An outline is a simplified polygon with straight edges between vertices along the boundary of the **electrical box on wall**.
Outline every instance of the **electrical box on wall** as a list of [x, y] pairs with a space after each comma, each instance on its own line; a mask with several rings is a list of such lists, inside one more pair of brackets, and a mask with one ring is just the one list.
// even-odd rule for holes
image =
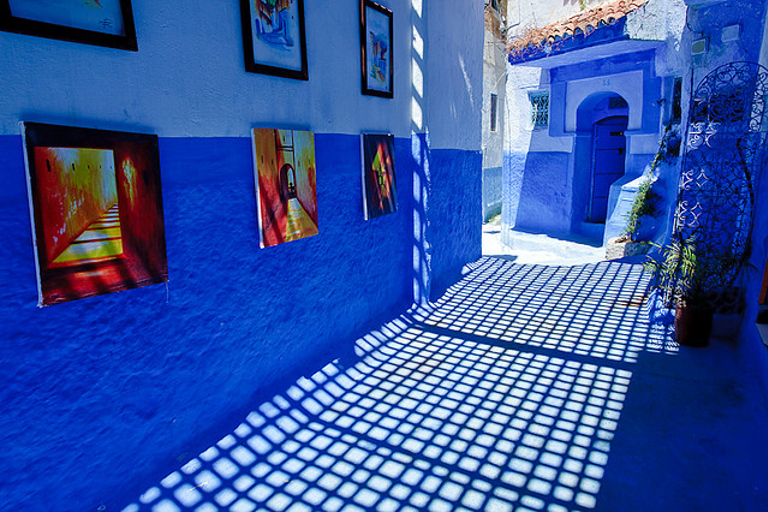
[[708, 38], [701, 38], [693, 41], [692, 46], [692, 55], [698, 55], [705, 54], [708, 49]]
[[724, 27], [721, 32], [721, 42], [730, 42], [738, 40], [740, 37], [741, 27], [739, 24], [735, 24]]

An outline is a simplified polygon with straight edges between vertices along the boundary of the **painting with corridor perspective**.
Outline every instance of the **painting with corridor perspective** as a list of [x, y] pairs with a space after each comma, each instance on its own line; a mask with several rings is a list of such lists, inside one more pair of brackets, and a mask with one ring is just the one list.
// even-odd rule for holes
[[260, 242], [262, 248], [315, 235], [319, 232], [318, 223], [315, 171], [315, 156], [314, 133], [307, 131], [272, 129], [253, 129], [252, 133], [254, 169], [258, 207]]
[[26, 162], [33, 237], [37, 266], [39, 306], [43, 306], [165, 282], [168, 276], [157, 135], [153, 135], [31, 123], [23, 123]]

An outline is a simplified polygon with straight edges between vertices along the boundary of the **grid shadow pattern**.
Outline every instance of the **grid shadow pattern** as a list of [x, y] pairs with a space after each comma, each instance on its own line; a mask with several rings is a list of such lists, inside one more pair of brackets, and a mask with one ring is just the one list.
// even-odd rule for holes
[[474, 270], [458, 284], [450, 288], [430, 312], [422, 317], [424, 325], [465, 335], [481, 336], [488, 341], [496, 340], [528, 349], [538, 347], [580, 355], [630, 363], [635, 363], [640, 352], [676, 352], [679, 346], [671, 342], [669, 326], [648, 323], [647, 306], [648, 276], [643, 274], [641, 265], [616, 262], [607, 262], [578, 266], [515, 265], [498, 258], [484, 258], [474, 265]]
[[[431, 310], [421, 310], [395, 320], [356, 341], [357, 363], [345, 369], [337, 360], [260, 405], [228, 435], [147, 490], [122, 512], [235, 511], [479, 511], [554, 512], [591, 510], [596, 506], [600, 485], [631, 378], [631, 333], [624, 339], [612, 322], [610, 312], [597, 308], [582, 321], [588, 348], [582, 351], [556, 341], [558, 330], [551, 331], [541, 344], [532, 338], [509, 342], [510, 327], [494, 338], [494, 308], [484, 309], [481, 299], [485, 285], [487, 299], [499, 309], [499, 317], [524, 314], [512, 308], [515, 293], [536, 304], [532, 318], [545, 317], [545, 307], [555, 307], [558, 302], [535, 302], [544, 289], [557, 297], [574, 296], [573, 308], [590, 306], [604, 286], [611, 301], [630, 299], [644, 286], [632, 265], [615, 263], [570, 269], [514, 265], [487, 257]], [[619, 336], [620, 353], [597, 351], [604, 330]], [[634, 306], [635, 332], [646, 338], [648, 330]], [[457, 318], [442, 328], [450, 312]], [[475, 327], [471, 315], [483, 316]], [[629, 288], [616, 291], [625, 281]]]

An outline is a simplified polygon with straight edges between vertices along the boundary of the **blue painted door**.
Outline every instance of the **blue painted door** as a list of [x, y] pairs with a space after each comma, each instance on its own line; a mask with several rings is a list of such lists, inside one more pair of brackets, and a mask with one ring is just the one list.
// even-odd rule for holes
[[594, 126], [590, 200], [587, 218], [589, 222], [603, 223], [606, 221], [608, 200], [611, 185], [624, 175], [625, 169], [626, 143], [625, 131], [627, 127], [628, 118], [624, 116], [612, 116], [596, 122]]

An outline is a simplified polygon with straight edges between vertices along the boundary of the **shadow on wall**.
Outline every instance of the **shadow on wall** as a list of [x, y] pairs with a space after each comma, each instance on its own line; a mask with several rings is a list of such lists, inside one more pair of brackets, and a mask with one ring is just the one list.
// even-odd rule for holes
[[579, 267], [518, 266], [497, 258], [483, 258], [466, 278], [451, 288], [432, 308], [418, 310], [391, 322], [356, 342], [357, 361], [346, 366], [338, 360], [260, 404], [229, 434], [147, 490], [122, 512], [152, 512], [236, 510], [510, 510], [514, 508], [556, 511], [594, 509], [633, 372], [632, 367], [642, 352], [668, 353], [676, 350], [666, 329], [650, 326], [640, 305], [648, 285], [639, 265], [613, 262]]

